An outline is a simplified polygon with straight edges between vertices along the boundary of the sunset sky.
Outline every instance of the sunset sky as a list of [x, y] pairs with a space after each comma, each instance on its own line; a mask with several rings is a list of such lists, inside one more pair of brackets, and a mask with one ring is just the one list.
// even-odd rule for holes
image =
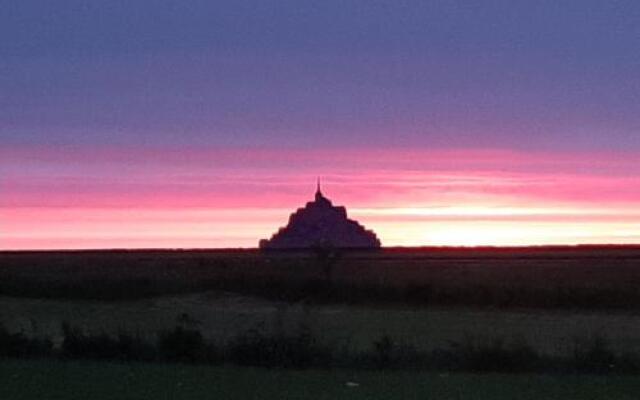
[[640, 242], [640, 1], [537, 1], [332, 1], [279, 0], [231, 1], [39, 1], [23, 0], [3, 3], [0, 20], [0, 249], [200, 247], [252, 247], [286, 223], [288, 215], [313, 197], [316, 177], [321, 176], [325, 194], [379, 236], [384, 245], [517, 245]]

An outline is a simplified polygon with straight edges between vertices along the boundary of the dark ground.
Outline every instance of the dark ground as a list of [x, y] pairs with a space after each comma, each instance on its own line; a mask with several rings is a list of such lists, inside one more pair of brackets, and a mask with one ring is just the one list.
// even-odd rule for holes
[[636, 399], [640, 388], [640, 379], [636, 377], [573, 375], [563, 377], [542, 375], [458, 374], [440, 374], [405, 371], [377, 372], [338, 370], [327, 371], [319, 370], [298, 371], [257, 369], [253, 368], [104, 363], [87, 362], [31, 361], [5, 361], [0, 361], [0, 398], [10, 400], [53, 399], [93, 399], [97, 400], [158, 399], [261, 399], [481, 399], [563, 399], [614, 399], [619, 400]]
[[640, 247], [574, 247], [502, 249], [389, 249], [367, 252], [345, 252], [328, 256], [314, 252], [260, 252], [256, 250], [127, 251], [29, 252], [0, 252], [0, 295], [40, 298], [118, 300], [213, 290], [222, 290], [293, 302], [371, 304], [397, 303], [423, 305], [468, 306], [503, 308], [620, 309], [640, 310]]

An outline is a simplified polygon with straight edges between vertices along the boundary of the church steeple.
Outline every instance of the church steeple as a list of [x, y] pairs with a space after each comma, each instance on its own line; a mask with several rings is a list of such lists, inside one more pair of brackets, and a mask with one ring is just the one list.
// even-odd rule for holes
[[315, 196], [315, 200], [316, 204], [321, 204], [330, 205], [331, 203], [322, 193], [321, 191], [320, 178], [317, 179], [317, 184]]
[[317, 187], [315, 195], [316, 200], [317, 200], [323, 197], [322, 192], [321, 194], [320, 179], [318, 176], [317, 181]]
[[290, 215], [287, 225], [279, 230], [269, 239], [260, 240], [260, 248], [268, 250], [273, 249], [309, 249], [321, 247], [352, 249], [356, 248], [365, 249], [373, 249], [380, 248], [381, 244], [375, 233], [365, 228], [357, 222], [348, 218], [345, 206], [333, 206], [332, 202], [322, 194], [320, 178], [317, 178], [315, 200], [307, 202], [305, 206], [298, 209]]

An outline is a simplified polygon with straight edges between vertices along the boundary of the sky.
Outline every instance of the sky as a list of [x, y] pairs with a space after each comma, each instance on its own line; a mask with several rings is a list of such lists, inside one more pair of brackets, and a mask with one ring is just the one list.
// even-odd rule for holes
[[640, 4], [636, 1], [444, 1], [306, 1], [302, 0], [206, 1], [23, 1], [3, 2], [0, 21], [0, 249], [202, 247], [252, 247], [286, 223], [288, 215], [313, 197], [316, 177], [322, 177], [324, 193], [379, 236], [384, 245], [525, 245], [595, 243], [640, 243], [640, 47]]

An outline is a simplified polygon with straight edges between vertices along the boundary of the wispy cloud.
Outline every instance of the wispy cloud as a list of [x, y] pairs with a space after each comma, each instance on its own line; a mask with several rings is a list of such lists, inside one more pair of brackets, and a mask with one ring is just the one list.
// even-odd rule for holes
[[80, 148], [17, 147], [0, 149], [1, 193], [0, 212], [7, 228], [2, 234], [1, 248], [32, 247], [58, 247], [63, 240], [65, 247], [93, 247], [166, 246], [251, 246], [286, 221], [287, 214], [310, 198], [316, 176], [322, 176], [327, 194], [339, 204], [346, 204], [353, 215], [378, 232], [385, 244], [455, 244], [456, 236], [461, 244], [517, 244], [607, 242], [626, 242], [638, 240], [632, 225], [640, 223], [640, 171], [636, 154], [586, 153], [523, 153], [501, 150], [344, 150], [252, 149]]

